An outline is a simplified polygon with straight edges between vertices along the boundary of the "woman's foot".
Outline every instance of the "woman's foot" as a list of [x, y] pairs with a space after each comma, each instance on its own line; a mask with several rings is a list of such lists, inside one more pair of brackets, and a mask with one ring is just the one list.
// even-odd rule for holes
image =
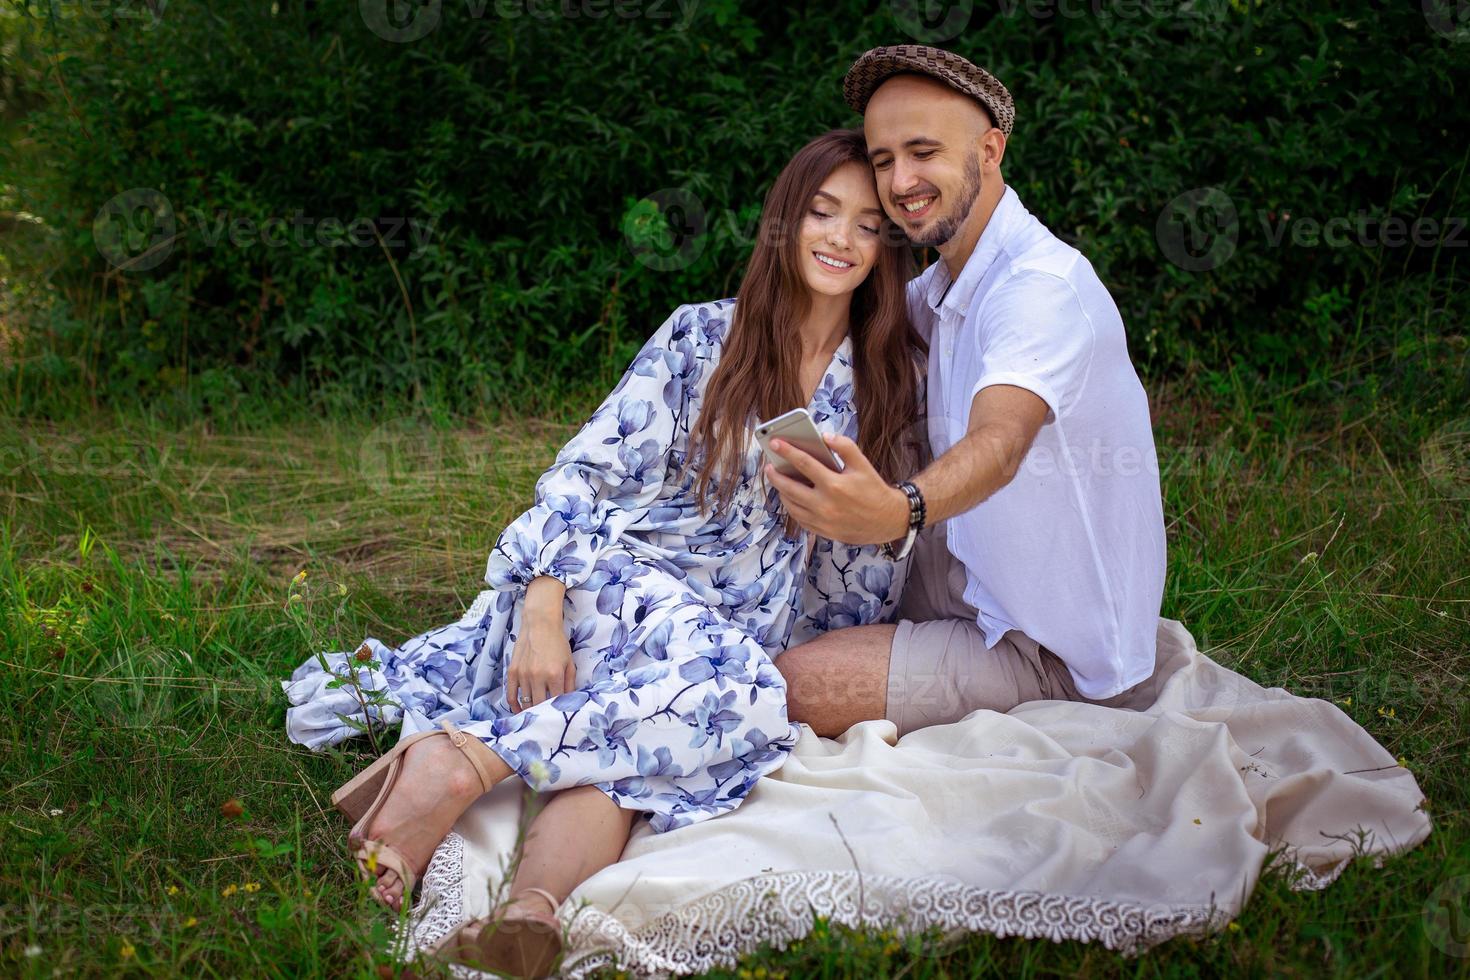
[[[390, 794], [365, 831], [365, 839], [379, 841], [400, 853], [416, 875], [421, 876], [434, 852], [462, 813], [485, 792], [480, 776], [463, 752], [447, 738], [424, 738], [404, 751], [399, 776]], [[376, 899], [397, 912], [404, 897], [403, 881], [393, 869], [378, 865], [378, 881], [371, 891]], [[496, 782], [513, 771], [487, 748], [485, 755], [494, 757], [492, 768]], [[364, 840], [349, 838], [353, 848], [361, 845]]]
[[533, 918], [559, 928], [560, 922], [555, 912], [560, 905], [554, 905], [537, 891], [523, 891], [508, 899], [504, 906], [506, 918]]

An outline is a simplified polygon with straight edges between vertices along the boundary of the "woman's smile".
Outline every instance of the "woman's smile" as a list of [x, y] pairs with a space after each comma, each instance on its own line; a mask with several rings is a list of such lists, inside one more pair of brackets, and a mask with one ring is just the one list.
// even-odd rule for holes
[[849, 260], [845, 260], [832, 255], [830, 253], [813, 250], [812, 253], [821, 267], [826, 271], [835, 275], [842, 275], [854, 267], [855, 263]]

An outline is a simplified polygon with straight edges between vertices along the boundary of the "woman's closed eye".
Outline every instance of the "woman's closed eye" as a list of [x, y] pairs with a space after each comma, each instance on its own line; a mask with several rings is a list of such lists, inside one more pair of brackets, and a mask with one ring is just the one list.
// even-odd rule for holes
[[[817, 217], [824, 218], [830, 218], [834, 216], [829, 213], [823, 212], [817, 209], [810, 209], [809, 213]], [[859, 226], [863, 231], [876, 236], [879, 232], [879, 228], [871, 228], [864, 225]]]

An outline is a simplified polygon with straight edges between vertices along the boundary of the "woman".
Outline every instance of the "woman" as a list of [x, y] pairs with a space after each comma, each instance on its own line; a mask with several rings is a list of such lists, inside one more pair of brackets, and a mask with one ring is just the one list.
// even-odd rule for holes
[[[613, 391], [536, 482], [536, 503], [501, 533], [487, 562], [486, 590], [459, 623], [429, 631], [390, 651], [371, 638], [364, 644], [383, 665], [362, 683], [391, 693], [414, 733], [333, 797], [356, 822], [351, 838], [378, 899], [396, 909], [460, 814], [495, 783], [513, 774], [552, 796], [536, 817], [506, 904], [545, 924], [541, 964], [505, 968], [541, 971], [557, 951], [554, 910], [581, 881], [619, 858], [638, 810], [659, 833], [731, 811], [761, 776], [779, 769], [801, 732], [787, 720], [784, 681], [772, 662], [782, 651], [832, 626], [893, 621], [907, 563], [881, 559], [876, 546], [835, 545], [802, 532], [764, 479], [754, 423], [804, 404], [822, 429], [852, 437], [883, 477], [895, 483], [912, 472], [918, 460], [925, 344], [909, 324], [904, 299], [912, 255], [881, 211], [860, 130], [836, 130], [804, 146], [779, 175], [765, 200], [760, 234], [736, 299], [681, 305], [648, 340]], [[292, 675], [287, 723], [292, 740], [317, 748], [353, 735], [363, 713], [349, 691], [328, 684], [348, 668], [348, 654], [329, 656], [330, 674], [312, 657]], [[459, 954], [476, 942], [476, 923], [458, 935]], [[482, 960], [506, 953], [489, 948], [483, 932], [476, 953]]]

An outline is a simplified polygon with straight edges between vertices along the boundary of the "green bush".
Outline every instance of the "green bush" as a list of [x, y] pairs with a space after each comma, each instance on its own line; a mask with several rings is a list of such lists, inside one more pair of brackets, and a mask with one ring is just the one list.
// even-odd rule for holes
[[[666, 311], [682, 302], [734, 295], [765, 189], [789, 154], [817, 131], [858, 121], [840, 100], [840, 79], [854, 56], [871, 45], [931, 39], [989, 67], [1011, 87], [1019, 110], [1004, 173], [1032, 211], [1087, 254], [1114, 292], [1145, 370], [1231, 365], [1293, 379], [1412, 343], [1423, 357], [1462, 315], [1469, 188], [1463, 183], [1470, 39], [1452, 21], [1454, 4], [1269, 4], [1219, 0], [1020, 0], [949, 6], [960, 21], [920, 23], [905, 12], [922, 0], [789, 6], [714, 0], [506, 0], [422, 5], [414, 22], [387, 17], [397, 0], [146, 5], [145, 0], [3, 0], [4, 89], [25, 105], [3, 158], [11, 206], [44, 220], [55, 260], [27, 271], [54, 286], [51, 304], [22, 319], [0, 382], [18, 392], [17, 372], [86, 386], [95, 398], [148, 397], [197, 380], [223, 404], [244, 384], [344, 400], [419, 394], [463, 404], [555, 405], [570, 385], [608, 386]], [[1373, 244], [1386, 222], [1427, 219], [1457, 243]], [[705, 213], [702, 235], [672, 238], [667, 215], [693, 202]], [[1302, 221], [1351, 223], [1346, 244], [1312, 243]]]

